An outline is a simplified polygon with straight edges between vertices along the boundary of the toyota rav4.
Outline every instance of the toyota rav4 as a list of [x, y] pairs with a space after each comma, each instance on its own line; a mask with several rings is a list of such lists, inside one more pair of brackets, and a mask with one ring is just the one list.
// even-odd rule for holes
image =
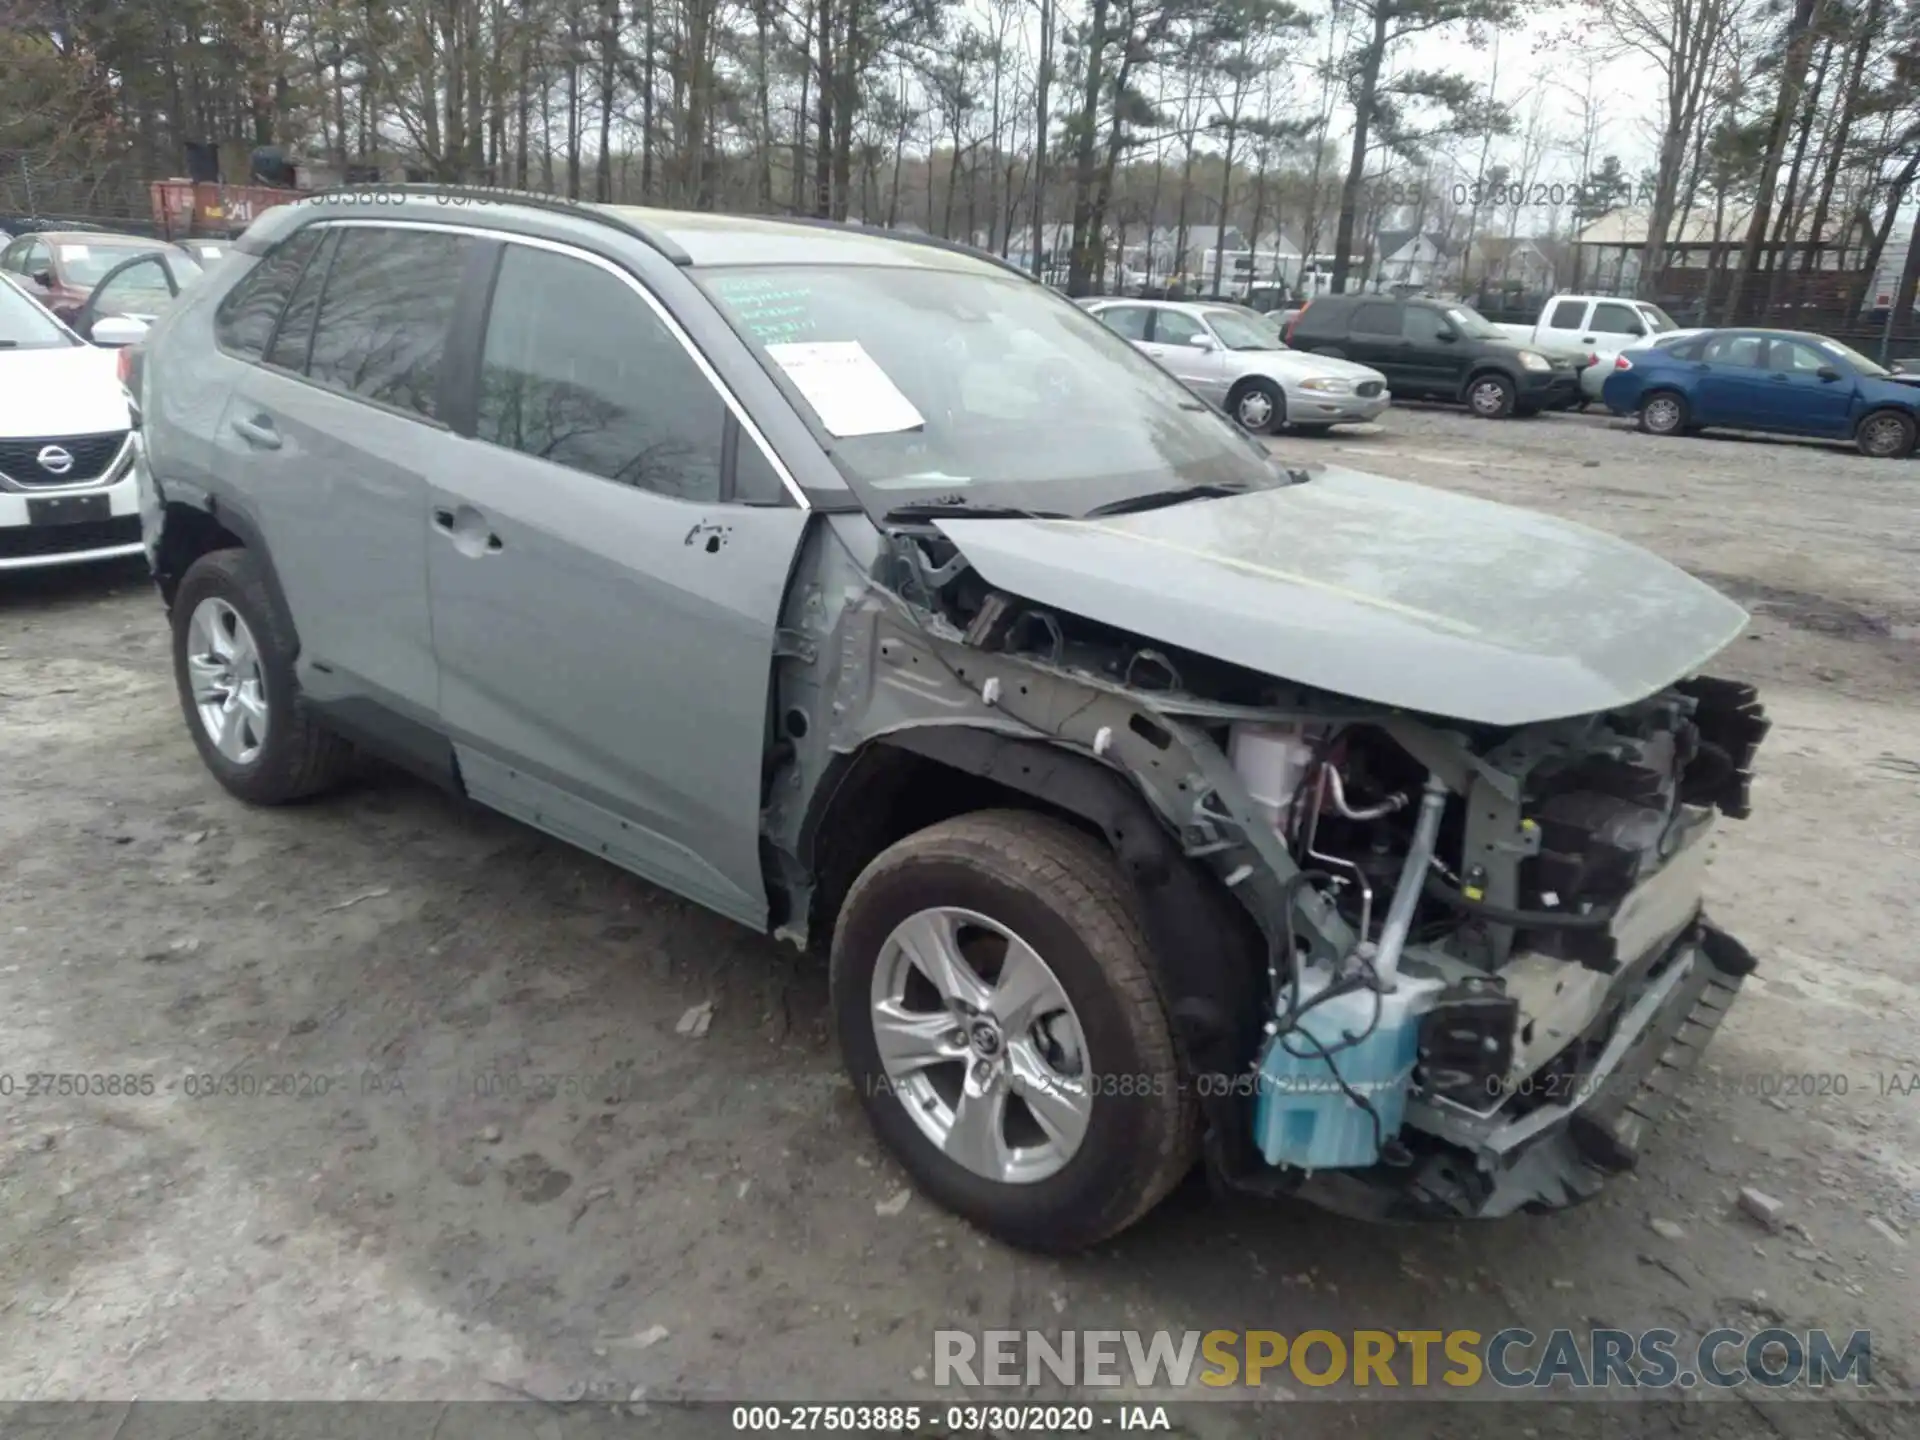
[[145, 539], [171, 626], [185, 724], [214, 778], [245, 802], [288, 803], [333, 784], [358, 748], [387, 757], [742, 923], [827, 954], [843, 1061], [878, 1134], [933, 1198], [1017, 1244], [1085, 1247], [1133, 1223], [1198, 1163], [1223, 1187], [1300, 1197], [1369, 1217], [1490, 1216], [1575, 1202], [1637, 1159], [1657, 1103], [1722, 1019], [1752, 957], [1701, 912], [1701, 873], [1717, 816], [1742, 816], [1765, 719], [1749, 687], [1699, 673], [1747, 619], [1710, 587], [1609, 535], [1421, 486], [1331, 467], [1293, 472], [1087, 313], [999, 261], [951, 245], [843, 226], [644, 211], [445, 191], [352, 196], [272, 210], [154, 326], [138, 367]]

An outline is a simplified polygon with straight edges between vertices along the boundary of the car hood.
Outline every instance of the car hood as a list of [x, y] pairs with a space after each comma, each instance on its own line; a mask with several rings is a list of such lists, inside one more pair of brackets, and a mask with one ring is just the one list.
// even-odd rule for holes
[[1272, 351], [1240, 351], [1232, 353], [1252, 372], [1266, 375], [1284, 382], [1294, 382], [1315, 377], [1346, 379], [1357, 383], [1372, 380], [1384, 380], [1382, 373], [1371, 367], [1343, 358], [1293, 350]]
[[1639, 547], [1572, 523], [1411, 483], [1330, 467], [1293, 486], [1098, 520], [946, 519], [935, 523], [988, 583], [1034, 602], [1273, 676], [1352, 698], [1469, 722], [1514, 725], [1607, 710], [1645, 697], [1695, 670], [1743, 630], [1748, 615], [1713, 589]]
[[127, 396], [117, 377], [117, 355], [111, 350], [86, 345], [61, 349], [0, 349], [0, 438], [26, 438], [88, 435], [129, 428]]
[[1483, 342], [1491, 347], [1514, 353], [1529, 351], [1540, 353], [1556, 363], [1563, 365], [1583, 366], [1590, 351], [1585, 349], [1574, 349], [1559, 343], [1536, 342], [1531, 339], [1523, 340], [1508, 335]]

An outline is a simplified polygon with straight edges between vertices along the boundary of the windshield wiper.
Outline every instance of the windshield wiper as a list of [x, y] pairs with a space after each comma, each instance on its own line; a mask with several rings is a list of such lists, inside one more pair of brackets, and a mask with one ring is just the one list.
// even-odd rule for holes
[[905, 502], [886, 511], [882, 520], [892, 523], [942, 518], [997, 518], [1060, 519], [1069, 518], [1059, 512], [1030, 510], [994, 502], [974, 500], [958, 495], [935, 499]]
[[1147, 492], [1104, 503], [1087, 511], [1087, 518], [1127, 514], [1184, 503], [1188, 500], [1218, 498], [1246, 493], [1251, 487], [1239, 484], [1210, 483], [1176, 487], [1164, 490]]

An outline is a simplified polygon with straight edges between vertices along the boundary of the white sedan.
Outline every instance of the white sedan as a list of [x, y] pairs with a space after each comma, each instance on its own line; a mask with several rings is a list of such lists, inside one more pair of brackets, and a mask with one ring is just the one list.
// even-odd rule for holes
[[1251, 433], [1272, 433], [1286, 425], [1299, 432], [1322, 433], [1334, 425], [1372, 422], [1388, 408], [1392, 396], [1381, 372], [1348, 360], [1288, 349], [1273, 319], [1236, 304], [1103, 298], [1082, 300], [1083, 307]]
[[131, 402], [119, 376], [116, 352], [88, 344], [8, 277], [0, 276], [0, 570], [15, 570], [128, 557], [141, 553], [141, 529], [134, 476]]

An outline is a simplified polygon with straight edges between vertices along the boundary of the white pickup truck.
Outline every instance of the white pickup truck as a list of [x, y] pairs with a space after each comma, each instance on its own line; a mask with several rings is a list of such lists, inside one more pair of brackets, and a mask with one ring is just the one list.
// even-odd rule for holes
[[1626, 347], [1631, 341], [1677, 328], [1676, 323], [1658, 306], [1646, 301], [1593, 295], [1556, 295], [1545, 304], [1534, 326], [1504, 324], [1497, 327], [1520, 341], [1537, 347], [1584, 351], [1605, 356]]

